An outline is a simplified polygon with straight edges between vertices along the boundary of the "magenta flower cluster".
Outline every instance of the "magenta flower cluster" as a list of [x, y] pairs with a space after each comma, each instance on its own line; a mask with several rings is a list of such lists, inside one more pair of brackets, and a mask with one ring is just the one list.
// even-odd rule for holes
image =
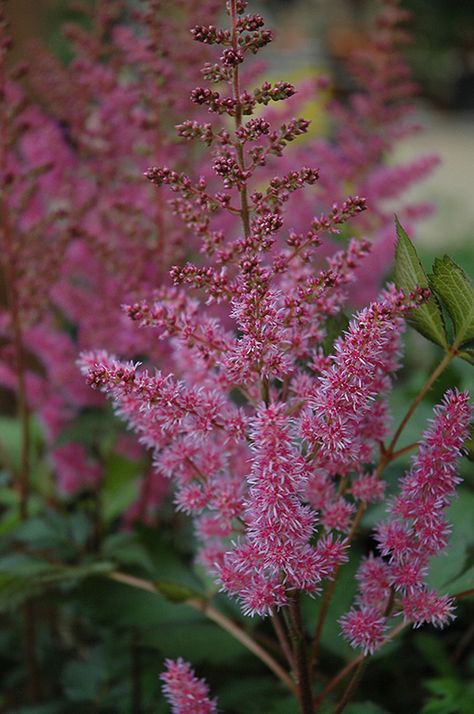
[[[100, 353], [85, 353], [80, 363], [90, 385], [106, 393], [146, 447], [153, 449], [155, 471], [175, 481], [176, 506], [194, 517], [199, 560], [216, 576], [222, 590], [239, 599], [245, 614], [268, 616], [289, 604], [295, 592], [317, 593], [345, 561], [361, 509], [384, 496], [384, 485], [374, 464], [390, 425], [386, 398], [400, 363], [400, 340], [405, 314], [430, 296], [424, 288], [406, 296], [391, 286], [354, 316], [344, 332], [328, 345], [330, 330], [349, 299], [349, 289], [372, 246], [364, 238], [354, 237], [321, 266], [321, 244], [367, 208], [365, 199], [351, 196], [310, 220], [307, 228], [295, 230], [290, 196], [318, 183], [319, 171], [313, 167], [293, 169], [262, 184], [259, 171], [271, 153], [307, 130], [307, 123], [296, 118], [275, 129], [265, 117], [249, 118], [257, 106], [286, 99], [295, 91], [286, 83], [263, 85], [251, 94], [241, 89], [240, 65], [262, 36], [259, 16], [243, 15], [245, 3], [229, 3], [232, 31], [200, 26], [193, 31], [195, 40], [225, 48], [208, 81], [228, 85], [228, 93], [201, 86], [190, 93], [193, 102], [206, 105], [214, 118], [212, 123], [186, 122], [177, 128], [183, 138], [205, 140], [213, 152], [212, 175], [195, 179], [166, 167], [152, 167], [145, 175], [157, 188], [166, 185], [179, 196], [171, 200], [171, 208], [201, 240], [204, 259], [171, 268], [174, 289], [162, 289], [155, 300], [129, 304], [124, 310], [134, 320], [168, 340], [175, 372], [167, 375]], [[440, 411], [435, 423], [436, 435], [444, 431], [441, 415], [450, 414], [453, 441], [445, 439], [447, 452], [439, 452], [439, 437], [425, 436], [413, 475], [408, 476], [392, 509], [394, 520], [377, 531], [384, 559], [370, 559], [362, 566], [360, 606], [342, 619], [343, 631], [353, 644], [371, 652], [384, 641], [385, 621], [401, 598], [404, 615], [416, 624], [426, 619], [444, 624], [449, 618], [450, 604], [424, 588], [427, 560], [445, 544], [446, 527], [441, 513], [451, 488], [431, 484], [420, 491], [423, 469], [439, 470], [447, 453], [454, 468], [470, 417], [466, 394], [447, 398], [451, 406]], [[405, 549], [391, 545], [390, 534], [405, 534]], [[230, 116], [236, 128], [232, 132], [215, 117]], [[415, 515], [422, 502], [424, 530], [418, 528]], [[229, 215], [240, 217], [240, 229], [225, 223]], [[225, 191], [211, 188], [220, 178]], [[204, 293], [204, 302], [189, 295]]]
[[[385, 499], [384, 467], [399, 455], [387, 440], [391, 425], [389, 397], [401, 359], [401, 340], [406, 318], [430, 299], [430, 290], [420, 287], [404, 293], [391, 284], [380, 288], [393, 254], [393, 200], [432, 169], [438, 160], [428, 155], [401, 166], [386, 161], [397, 140], [418, 129], [410, 119], [409, 99], [416, 92], [399, 50], [406, 39], [398, 0], [384, 1], [364, 49], [351, 53], [349, 72], [359, 87], [346, 101], [327, 100], [327, 79], [318, 78], [298, 90], [287, 81], [267, 82], [250, 60], [274, 39], [260, 15], [248, 12], [245, 0], [227, 1], [228, 28], [216, 27], [221, 1], [177, 0], [169, 14], [165, 3], [152, 0], [126, 18], [120, 2], [102, 3], [93, 18], [93, 33], [75, 25], [66, 29], [75, 55], [67, 71], [40, 50], [33, 65], [6, 72], [7, 40], [0, 45], [0, 89], [9, 111], [1, 107], [1, 265], [9, 304], [0, 311], [0, 385], [16, 394], [25, 441], [18, 485], [23, 519], [28, 515], [29, 425], [32, 412], [43, 426], [46, 454], [62, 497], [99, 488], [110, 453], [120, 453], [141, 464], [140, 493], [123, 515], [126, 525], [136, 520], [151, 524], [171, 482], [176, 507], [194, 520], [196, 561], [221, 591], [238, 601], [244, 615], [271, 618], [305, 714], [312, 710], [311, 676], [328, 602], [322, 604], [312, 661], [307, 661], [298, 597], [328, 595], [340, 569], [354, 552], [350, 549], [367, 506]], [[368, 656], [389, 640], [395, 624], [446, 626], [454, 616], [453, 599], [429, 587], [430, 559], [445, 549], [451, 528], [445, 513], [459, 483], [458, 460], [472, 420], [468, 394], [448, 390], [418, 445], [412, 464], [374, 534], [378, 550], [364, 558], [357, 573], [358, 593], [353, 608], [339, 620], [343, 637]], [[167, 659], [163, 690], [175, 714], [211, 714], [218, 710], [206, 684], [185, 661]], [[103, 392], [135, 436], [119, 434], [107, 454], [66, 434], [80, 417], [104, 409]], [[331, 138], [312, 137], [310, 122], [298, 115], [300, 106], [315, 95], [324, 103], [331, 121]], [[399, 203], [400, 216], [408, 225], [429, 213], [429, 205]], [[31, 98], [52, 91], [48, 112]], [[195, 26], [184, 35], [184, 17]], [[188, 151], [191, 141], [205, 150]]]
[[189, 664], [179, 658], [175, 661], [171, 660], [166, 661], [166, 671], [160, 676], [164, 683], [163, 691], [168, 700], [171, 705], [173, 714], [216, 714], [217, 710], [217, 706], [216, 701], [209, 698], [209, 689], [207, 685], [203, 680], [196, 677], [194, 672]]
[[[231, 29], [219, 30], [215, 24], [221, 1], [176, 0], [172, 13], [155, 0], [125, 16], [120, 2], [110, 1], [79, 25], [67, 25], [65, 33], [75, 56], [66, 71], [54, 58], [36, 47], [33, 61], [8, 73], [5, 63], [9, 45], [6, 27], [2, 49], [2, 84], [10, 111], [2, 115], [4, 204], [7, 232], [2, 238], [2, 264], [6, 277], [9, 304], [1, 319], [0, 383], [11, 392], [25, 392], [28, 406], [43, 426], [49, 463], [54, 472], [59, 493], [66, 496], [100, 487], [105, 467], [95, 448], [64, 438], [84, 412], [101, 409], [103, 402], [85, 388], [74, 364], [77, 352], [98, 346], [131, 359], [140, 354], [170, 370], [168, 349], [145, 331], [138, 333], [120, 310], [121, 303], [136, 304], [166, 282], [168, 266], [189, 254], [191, 230], [217, 268], [183, 265], [173, 271], [175, 281], [209, 288], [212, 299], [230, 297], [228, 269], [243, 247], [235, 237], [238, 211], [231, 199], [258, 170], [269, 186], [264, 192], [259, 184], [248, 197], [249, 209], [255, 212], [251, 235], [269, 250], [281, 225], [280, 210], [291, 210], [292, 228], [285, 240], [295, 256], [302, 257], [327, 233], [319, 255], [348, 261], [347, 282], [352, 301], [372, 300], [391, 257], [391, 211], [384, 207], [435, 165], [432, 156], [402, 166], [385, 164], [395, 141], [416, 127], [406, 119], [413, 87], [398, 48], [404, 38], [397, 26], [404, 16], [393, 2], [383, 8], [365, 52], [352, 53], [348, 65], [357, 82], [349, 113], [341, 103], [323, 98], [329, 82], [323, 77], [296, 90], [289, 83], [263, 81], [251, 91], [241, 90], [237, 98], [219, 91], [219, 82], [234, 82], [233, 73], [273, 38], [260, 15], [241, 13], [235, 22], [236, 46]], [[350, 263], [368, 253], [360, 240], [346, 258], [338, 258], [337, 245], [329, 239], [348, 217], [358, 215], [353, 234], [370, 236], [373, 248], [365, 260], [365, 280], [353, 280]], [[156, 471], [144, 467], [139, 496], [126, 517], [152, 522], [167, 485]], [[299, 106], [318, 93], [333, 123], [335, 141], [309, 137], [310, 122], [294, 116]], [[179, 166], [179, 171], [154, 169], [148, 174], [154, 183], [167, 183], [176, 193], [170, 209], [183, 220], [182, 226], [153, 196], [153, 188], [139, 177], [151, 160]], [[179, 120], [178, 135], [220, 148], [211, 165], [196, 153], [196, 182], [186, 176], [192, 155], [171, 137], [171, 129]], [[242, 168], [226, 122], [209, 121], [209, 108], [222, 115], [246, 117], [234, 134], [249, 161]], [[320, 287], [307, 278], [292, 298], [294, 314], [309, 312], [308, 299]], [[133, 439], [122, 434], [112, 448], [116, 452], [147, 463]], [[321, 177], [314, 166], [295, 170], [291, 161], [315, 154], [325, 167]], [[271, 270], [285, 272], [294, 259], [286, 252], [273, 250]], [[426, 213], [426, 206], [399, 205], [400, 215], [410, 222]], [[211, 84], [193, 91], [194, 105], [187, 101], [203, 61], [202, 78]], [[365, 199], [347, 199], [346, 188], [370, 200], [371, 212], [364, 211]], [[275, 125], [274, 102], [288, 106]], [[259, 81], [258, 70], [244, 71], [252, 87]], [[219, 62], [210, 62], [210, 44], [219, 46]], [[48, 112], [34, 98], [48, 96]], [[217, 178], [223, 182], [219, 190], [206, 190]], [[19, 386], [17, 371], [24, 372], [25, 388]], [[185, 26], [194, 23], [194, 43]], [[278, 160], [284, 172], [278, 176], [274, 161]], [[284, 357], [268, 354], [269, 364]], [[193, 114], [183, 122], [183, 110]], [[46, 236], [51, 250], [43, 251]], [[292, 145], [293, 160], [286, 150]]]

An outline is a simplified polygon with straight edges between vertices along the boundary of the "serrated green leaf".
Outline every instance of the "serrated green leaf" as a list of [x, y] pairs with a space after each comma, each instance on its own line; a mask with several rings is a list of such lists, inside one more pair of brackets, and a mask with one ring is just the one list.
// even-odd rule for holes
[[158, 592], [169, 601], [176, 603], [183, 603], [191, 599], [197, 599], [202, 600], [204, 595], [184, 585], [177, 583], [160, 580], [155, 580], [154, 584]]
[[453, 321], [455, 344], [459, 346], [474, 339], [474, 285], [463, 269], [454, 262], [449, 256], [445, 255], [442, 259], [435, 259], [433, 266], [433, 274], [429, 276], [430, 287], [438, 295], [445, 305], [449, 315]]
[[[395, 280], [397, 287], [408, 294], [418, 287], [429, 288], [429, 281], [413, 244], [397, 218], [396, 220], [397, 242], [396, 247]], [[443, 347], [447, 347], [448, 343], [445, 326], [441, 309], [435, 296], [431, 295], [429, 299], [422, 305], [413, 310], [410, 315], [410, 322], [418, 332], [434, 343]]]
[[426, 681], [425, 685], [434, 696], [427, 701], [420, 714], [472, 714], [473, 691], [474, 687], [472, 683], [465, 684], [458, 679], [450, 678], [439, 678]]

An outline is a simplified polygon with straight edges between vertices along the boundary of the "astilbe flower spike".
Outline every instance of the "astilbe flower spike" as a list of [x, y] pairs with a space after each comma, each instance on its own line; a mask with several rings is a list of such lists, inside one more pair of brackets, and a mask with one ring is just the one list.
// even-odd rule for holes
[[[380, 555], [371, 557], [362, 564], [358, 576], [359, 584], [358, 607], [340, 620], [344, 634], [354, 646], [363, 648], [365, 653], [374, 651], [383, 641], [383, 625], [377, 635], [368, 625], [365, 631], [361, 623], [367, 618], [381, 619], [381, 623], [386, 622], [388, 616], [400, 614], [416, 627], [427, 622], [442, 628], [454, 618], [454, 604], [453, 599], [430, 589], [426, 583], [430, 558], [446, 548], [450, 527], [445, 517], [445, 512], [461, 479], [456, 472], [462, 447], [468, 435], [472, 414], [468, 393], [449, 390], [435, 410], [434, 419], [423, 435], [411, 469], [402, 479], [400, 493], [390, 506], [391, 518], [377, 526], [375, 535]], [[393, 604], [387, 612], [391, 591], [394, 595]]]
[[165, 660], [166, 670], [160, 677], [164, 683], [163, 691], [170, 705], [173, 714], [217, 714], [217, 701], [209, 698], [209, 688], [205, 681], [196, 677], [193, 668], [181, 658], [174, 661], [169, 659]]
[[[227, 140], [229, 127], [219, 128], [209, 118], [206, 104], [193, 104], [193, 118], [181, 123], [177, 132], [186, 140], [197, 139], [213, 147], [219, 139], [228, 150], [215, 159], [213, 172], [203, 161], [198, 168], [197, 194], [188, 186], [197, 210], [178, 196], [172, 209], [184, 219], [185, 227], [171, 219], [138, 176], [151, 157], [186, 168], [186, 147], [166, 139], [167, 131], [179, 119], [198, 69], [197, 51], [207, 60], [211, 43], [221, 46], [220, 64], [206, 63], [202, 75], [213, 84], [230, 78], [234, 69], [272, 39], [260, 15], [244, 13], [237, 18], [238, 48], [230, 47], [231, 31], [217, 29], [214, 24], [220, 1], [177, 0], [173, 5], [151, 0], [128, 17], [119, 1], [112, 0], [96, 9], [83, 25], [67, 25], [65, 33], [75, 56], [66, 70], [37, 46], [30, 53], [34, 58], [29, 67], [19, 67], [6, 88], [14, 140], [9, 146], [6, 194], [16, 240], [14, 261], [22, 312], [24, 348], [36, 358], [38, 369], [27, 368], [27, 404], [43, 424], [49, 460], [56, 472], [59, 491], [71, 495], [92, 484], [72, 456], [78, 449], [54, 454], [57, 439], [85, 409], [100, 409], [102, 401], [83, 388], [74, 366], [76, 352], [97, 345], [132, 359], [138, 353], [165, 365], [169, 352], [149, 334], [137, 332], [120, 313], [120, 303], [135, 304], [165, 280], [166, 267], [183, 256], [189, 243], [186, 225], [204, 240], [203, 251], [223, 267], [238, 252], [239, 244], [223, 246], [223, 233], [233, 233], [237, 214], [231, 210], [216, 229], [208, 231], [210, 215], [223, 207], [232, 208], [229, 190], [205, 193], [214, 170], [227, 186], [240, 186], [250, 168], [241, 169]], [[346, 202], [345, 186], [370, 199], [372, 218], [358, 228], [383, 245], [391, 212], [384, 211], [383, 202], [428, 170], [429, 160], [401, 170], [384, 167], [386, 155], [401, 132], [399, 120], [409, 112], [406, 100], [412, 89], [397, 47], [402, 39], [396, 27], [404, 19], [395, 2], [388, 2], [377, 23], [384, 42], [369, 41], [362, 57], [349, 59], [350, 68], [357, 73], [358, 88], [351, 101], [352, 131], [343, 131], [349, 117], [337, 103], [327, 106], [339, 135], [337, 142], [308, 141], [309, 121], [292, 116], [315, 86], [296, 92], [287, 83], [263, 84], [254, 95], [242, 91], [241, 112], [244, 117], [258, 103], [263, 114], [242, 124], [237, 134], [245, 151], [249, 151], [251, 170], [257, 166], [272, 182], [265, 194], [252, 193], [249, 208], [291, 208], [293, 229], [286, 242], [293, 250], [276, 253], [271, 268], [277, 271], [295, 267], [295, 258], [320, 240], [318, 232], [327, 231], [321, 256], [335, 252], [329, 236], [338, 231], [345, 218], [362, 212], [364, 201]], [[212, 285], [211, 301], [230, 295], [225, 270], [212, 273], [188, 266], [172, 273], [176, 281]], [[317, 336], [320, 319], [306, 302], [320, 287], [311, 275], [304, 284], [300, 273], [298, 295], [291, 299], [291, 312]], [[325, 161], [323, 177], [313, 167], [295, 172], [286, 158], [286, 148], [302, 137], [304, 159], [312, 153]], [[2, 349], [1, 385], [18, 392], [10, 345]], [[163, 481], [154, 471], [145, 476], [140, 500], [163, 493]], [[270, 247], [279, 215], [266, 215], [254, 228]], [[280, 127], [272, 127], [272, 104], [293, 94], [287, 116]], [[267, 362], [287, 369], [291, 360], [268, 345]], [[195, 48], [184, 37], [184, 18], [200, 23], [193, 35], [201, 44]], [[345, 292], [334, 290], [327, 307], [333, 314], [341, 308]], [[347, 291], [359, 290], [351, 267], [344, 278]], [[228, 370], [229, 378], [239, 378], [240, 357], [238, 352]], [[319, 217], [308, 234], [303, 225], [316, 205]], [[360, 240], [346, 259], [359, 261], [365, 251]], [[375, 260], [382, 270], [387, 263], [376, 248], [364, 262]], [[48, 96], [48, 114], [31, 100], [32, 96]], [[295, 326], [288, 332], [292, 349], [298, 349], [299, 330]], [[99, 474], [101, 467], [91, 449], [85, 456]], [[12, 340], [8, 318], [2, 322], [2, 338]], [[373, 292], [379, 273], [371, 266], [372, 283], [362, 281]], [[140, 454], [129, 439], [128, 453], [137, 459]], [[316, 195], [299, 189], [305, 184], [319, 188]], [[73, 327], [74, 336], [62, 329], [63, 319]], [[336, 209], [325, 215], [324, 207], [337, 200]], [[43, 251], [44, 235], [55, 249]], [[160, 499], [144, 509], [152, 515]], [[2, 261], [10, 261], [10, 249], [4, 251]], [[212, 351], [200, 341], [202, 355]], [[276, 159], [284, 166], [277, 177]], [[409, 208], [412, 220], [421, 212]], [[31, 330], [32, 318], [41, 324]], [[301, 357], [305, 359], [304, 345], [299, 345]]]
[[[212, 114], [232, 116], [236, 131], [213, 129], [214, 170], [228, 192], [212, 193], [203, 177], [197, 180], [167, 168], [153, 167], [145, 175], [156, 186], [168, 185], [180, 198], [171, 203], [178, 214], [200, 235], [210, 260], [203, 266], [189, 263], [170, 272], [175, 283], [205, 292], [207, 304], [219, 304], [214, 318], [181, 290], [163, 292], [154, 304], [139, 303], [126, 307], [128, 314], [143, 325], [156, 328], [161, 337], [170, 337], [175, 365], [182, 370], [183, 378], [155, 373], [101, 354], [83, 355], [82, 366], [90, 384], [111, 396], [118, 412], [137, 431], [143, 444], [154, 449], [154, 469], [177, 482], [176, 505], [195, 517], [201, 562], [218, 575], [222, 588], [239, 599], [246, 614], [270, 615], [288, 602], [288, 592], [301, 589], [312, 593], [347, 558], [344, 537], [350, 530], [355, 507], [346, 495], [337, 495], [333, 480], [338, 474], [363, 473], [386, 429], [386, 411], [378, 397], [390, 388], [390, 374], [397, 369], [402, 315], [424, 297], [422, 290], [409, 298], [391, 288], [357, 315], [335, 345], [335, 353], [322, 361], [319, 357], [327, 321], [343, 309], [355, 269], [370, 250], [366, 240], [354, 240], [327, 260], [327, 270], [313, 267], [322, 234], [334, 232], [365, 208], [364, 198], [351, 197], [311, 220], [310, 230], [283, 238], [286, 196], [318, 181], [318, 171], [308, 168], [291, 171], [255, 191], [251, 184], [261, 167], [251, 159], [256, 146], [274, 141], [267, 125], [253, 118], [243, 121], [256, 104], [282, 100], [290, 88], [283, 83], [254, 92], [252, 103], [240, 89], [239, 60], [229, 68], [227, 54], [219, 80], [230, 85], [229, 102], [221, 93], [202, 88], [192, 93], [192, 101], [206, 102]], [[243, 58], [252, 51], [242, 37], [249, 22], [239, 23], [233, 10], [232, 33], [200, 28], [193, 33], [196, 40], [241, 49]], [[240, 214], [243, 234], [227, 240], [211, 225], [227, 212]], [[312, 379], [301, 364], [310, 359], [319, 359], [320, 376]], [[228, 396], [235, 389], [243, 396], [244, 408], [238, 408]], [[313, 545], [318, 515], [325, 535]], [[197, 124], [187, 125], [186, 132], [201, 137]], [[224, 324], [224, 304], [229, 315]], [[373, 485], [376, 499], [381, 490]]]
[[[15, 293], [16, 308], [9, 299], [8, 311], [1, 309], [0, 383], [18, 396], [23, 390], [28, 407], [43, 425], [46, 454], [60, 494], [69, 496], [100, 485], [103, 469], [94, 446], [71, 442], [56, 449], [58, 442], [85, 410], [103, 409], [103, 401], [86, 388], [75, 366], [78, 351], [98, 345], [131, 357], [140, 352], [165, 364], [168, 351], [149, 334], [137, 332], [121, 311], [121, 304], [138, 300], [166, 279], [166, 269], [183, 254], [183, 230], [164, 217], [160, 202], [152, 200], [152, 187], [139, 178], [151, 155], [186, 165], [184, 148], [166, 140], [166, 129], [176, 123], [185, 86], [197, 80], [196, 49], [180, 39], [185, 33], [184, 16], [213, 19], [219, 5], [217, 1], [176, 0], [172, 11], [158, 0], [149, 0], [131, 21], [119, 0], [93, 6], [85, 22], [63, 28], [74, 57], [66, 70], [44, 50], [34, 45], [29, 52], [34, 59], [7, 74], [4, 64], [7, 45], [1, 50], [2, 84], [7, 102], [2, 103], [2, 247], [2, 269]], [[140, 504], [145, 495], [149, 502], [138, 511], [133, 504], [130, 512], [154, 514], [165, 492], [163, 477], [151, 471], [143, 474]], [[22, 331], [26, 387], [20, 390], [16, 373], [19, 359], [13, 356], [12, 314], [16, 312]], [[123, 436], [113, 449], [126, 448], [129, 456], [140, 463], [145, 453], [128, 438], [128, 447]], [[48, 96], [48, 112], [34, 99]], [[205, 61], [208, 52], [203, 46], [197, 53]], [[1, 26], [2, 36], [7, 44], [6, 27]]]
[[[371, 251], [370, 244], [353, 225], [368, 208], [364, 196], [340, 196], [315, 216], [297, 216], [290, 210], [293, 197], [311, 193], [325, 172], [310, 165], [268, 173], [268, 156], [280, 159], [292, 139], [308, 130], [304, 120], [281, 121], [263, 109], [273, 102], [288, 102], [295, 92], [289, 83], [263, 83], [251, 93], [242, 88], [247, 59], [271, 40], [259, 16], [245, 14], [246, 2], [227, 3], [231, 29], [200, 25], [192, 30], [195, 41], [218, 47], [218, 63], [203, 68], [204, 83], [191, 91], [191, 102], [207, 110], [209, 121], [190, 120], [177, 127], [182, 139], [204, 141], [212, 153], [212, 164], [193, 174], [166, 166], [152, 166], [144, 174], [155, 189], [172, 191], [171, 210], [200, 241], [201, 254], [171, 267], [172, 288], [162, 287], [149, 299], [141, 299], [124, 306], [125, 314], [168, 345], [172, 374], [116, 358], [104, 351], [83, 353], [80, 364], [89, 384], [109, 396], [116, 410], [152, 452], [155, 472], [174, 481], [176, 507], [194, 518], [198, 560], [216, 580], [221, 590], [238, 599], [245, 615], [275, 618], [281, 608], [290, 613], [288, 629], [301, 650], [288, 660], [295, 667], [304, 712], [311, 711], [312, 696], [298, 609], [298, 593], [318, 594], [325, 581], [334, 579], [345, 560], [364, 508], [384, 495], [380, 469], [374, 465], [390, 427], [387, 397], [400, 364], [400, 341], [406, 314], [430, 296], [422, 287], [407, 295], [390, 285], [331, 337], [331, 329], [341, 322], [357, 272]], [[449, 617], [450, 602], [425, 589], [428, 557], [441, 549], [447, 531], [441, 517], [456, 479], [446, 488], [428, 489], [417, 466], [393, 504], [390, 530], [405, 555], [397, 556], [390, 540], [381, 544], [381, 555], [365, 559], [358, 577], [360, 593], [356, 606], [341, 621], [346, 638], [369, 655], [385, 641], [388, 617], [401, 611], [418, 625], [424, 618], [437, 623]], [[467, 396], [455, 395], [438, 411], [433, 429], [440, 433], [458, 418], [459, 435], [468, 427]], [[416, 536], [414, 505], [421, 490], [426, 529]], [[426, 470], [433, 437], [427, 434], [417, 462]], [[326, 247], [342, 228], [349, 237], [336, 253]], [[461, 440], [446, 439], [450, 458], [459, 454]]]

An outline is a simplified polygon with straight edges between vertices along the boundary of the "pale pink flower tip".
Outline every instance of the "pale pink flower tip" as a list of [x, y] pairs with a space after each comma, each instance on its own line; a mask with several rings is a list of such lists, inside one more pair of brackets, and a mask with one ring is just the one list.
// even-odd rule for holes
[[172, 714], [217, 714], [217, 703], [215, 699], [209, 699], [209, 687], [204, 680], [196, 677], [194, 671], [189, 663], [185, 662], [181, 657], [175, 661], [168, 658], [165, 662], [167, 670], [160, 677], [164, 683], [163, 691], [172, 708]]
[[386, 624], [386, 618], [381, 615], [378, 609], [366, 606], [364, 606], [360, 609], [352, 609], [345, 615], [338, 620], [345, 637], [353, 647], [362, 647], [364, 655], [373, 654], [378, 647], [382, 644], [385, 636]]

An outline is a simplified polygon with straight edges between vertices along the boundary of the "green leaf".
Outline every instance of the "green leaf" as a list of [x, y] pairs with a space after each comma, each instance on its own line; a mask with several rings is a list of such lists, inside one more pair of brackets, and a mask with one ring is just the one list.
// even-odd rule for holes
[[169, 601], [176, 603], [183, 603], [191, 599], [203, 600], [204, 599], [202, 594], [184, 585], [177, 583], [160, 580], [155, 580], [154, 584], [158, 592]]
[[88, 651], [87, 660], [81, 661], [72, 661], [68, 662], [63, 671], [62, 680], [65, 695], [68, 700], [75, 702], [96, 702], [102, 693], [107, 680], [107, 671], [103, 653], [100, 646]]
[[452, 678], [439, 678], [426, 681], [426, 686], [434, 696], [428, 700], [421, 711], [421, 714], [472, 714], [473, 691], [474, 687], [472, 683], [465, 685], [459, 680]]
[[103, 512], [105, 520], [109, 522], [124, 512], [131, 502], [137, 498], [138, 492], [138, 477], [142, 472], [142, 466], [116, 454], [112, 454], [108, 460], [103, 486], [102, 494], [103, 500]]
[[38, 705], [27, 706], [15, 709], [15, 714], [63, 714], [64, 710], [64, 702], [56, 701], [51, 701], [46, 704]]
[[[396, 217], [396, 229], [398, 238], [396, 246], [395, 281], [397, 287], [408, 294], [418, 287], [429, 288], [429, 281], [413, 244]], [[442, 312], [435, 295], [431, 295], [427, 302], [413, 310], [410, 315], [410, 322], [418, 332], [434, 343], [443, 347], [448, 347], [448, 342]]]
[[432, 669], [437, 674], [441, 677], [456, 677], [456, 666], [451, 660], [446, 647], [446, 642], [435, 633], [427, 631], [417, 631], [412, 640], [413, 644], [418, 649], [424, 660]]
[[459, 357], [471, 364], [474, 365], [474, 348], [470, 347], [461, 350], [458, 354]]
[[121, 532], [119, 533], [113, 533], [106, 537], [102, 546], [102, 552], [105, 558], [112, 560], [118, 564], [130, 566], [137, 566], [144, 569], [150, 575], [156, 574], [156, 569], [153, 562], [144, 545], [139, 540], [135, 532]]
[[73, 442], [77, 442], [87, 446], [99, 443], [105, 438], [115, 438], [119, 427], [117, 420], [111, 410], [102, 408], [100, 410], [96, 408], [86, 410], [77, 416], [70, 426], [62, 430], [57, 440], [57, 445], [61, 445]]
[[85, 580], [76, 594], [76, 600], [79, 604], [80, 611], [95, 621], [110, 628], [111, 621], [115, 626], [126, 627], [139, 627], [144, 633], [148, 633], [154, 629], [160, 630], [167, 623], [186, 623], [204, 619], [203, 615], [187, 605], [168, 601], [158, 592], [150, 592], [122, 583], [115, 582], [107, 578], [95, 580]]
[[[229, 664], [242, 658], [248, 658], [248, 661], [254, 665], [253, 673], [256, 674], [260, 671], [266, 674], [264, 666], [260, 666], [244, 646], [231, 635], [214, 623], [209, 621], [184, 621], [171, 624], [163, 624], [160, 628], [142, 633], [141, 640], [144, 646], [156, 648], [167, 656], [173, 658], [180, 656], [196, 665], [206, 662], [212, 663], [216, 665]], [[269, 682], [275, 688], [275, 682], [270, 675]]]
[[45, 561], [19, 554], [0, 559], [0, 613], [14, 609], [30, 598], [41, 594], [48, 590], [65, 585], [70, 585], [89, 577], [102, 575], [113, 570], [113, 564], [105, 562], [96, 562], [75, 566], [54, 565]]
[[322, 344], [324, 353], [327, 356], [332, 353], [335, 340], [348, 328], [349, 323], [349, 319], [343, 312], [328, 319], [325, 324], [326, 334]]
[[474, 424], [471, 424], [470, 430], [470, 434], [463, 446], [463, 450], [465, 450], [467, 458], [471, 461], [474, 461]]
[[433, 274], [429, 276], [430, 287], [442, 300], [453, 322], [455, 343], [461, 345], [474, 339], [474, 285], [463, 269], [454, 262], [449, 256], [445, 255], [442, 259], [435, 259], [433, 266]]
[[464, 592], [468, 590], [474, 589], [474, 565], [473, 565], [467, 569], [467, 570], [454, 580], [450, 582], [447, 587], [449, 594], [454, 595], [458, 593]]
[[452, 503], [447, 514], [448, 521], [453, 524], [453, 529], [449, 539], [447, 548], [438, 555], [431, 559], [428, 580], [430, 586], [440, 590], [444, 593], [451, 594], [458, 591], [457, 587], [453, 590], [450, 584], [455, 582], [464, 572], [469, 550], [474, 544], [474, 522], [472, 516], [474, 509], [474, 494], [465, 488], [459, 490], [459, 498]]

